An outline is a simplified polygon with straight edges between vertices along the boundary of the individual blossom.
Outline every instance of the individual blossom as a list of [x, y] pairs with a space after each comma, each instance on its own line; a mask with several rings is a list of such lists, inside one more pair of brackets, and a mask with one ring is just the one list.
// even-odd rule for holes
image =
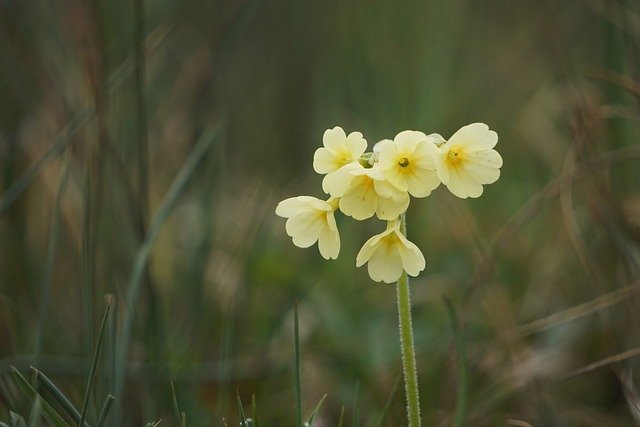
[[386, 182], [377, 164], [366, 168], [361, 164], [356, 162], [345, 166], [336, 172], [333, 178], [330, 190], [333, 197], [339, 198], [339, 208], [344, 214], [352, 217], [357, 220], [362, 220], [372, 217], [375, 213], [378, 218], [391, 221], [407, 210], [409, 203], [409, 195], [405, 192], [401, 192]]
[[436, 170], [441, 181], [454, 195], [461, 198], [478, 197], [483, 193], [483, 184], [490, 184], [496, 181], [500, 175], [500, 168], [503, 162], [499, 153], [492, 148], [497, 144], [498, 138], [497, 133], [489, 129], [487, 125], [482, 123], [474, 123], [461, 128], [447, 141], [439, 147], [439, 153], [436, 159]]
[[402, 131], [392, 140], [384, 140], [379, 143], [378, 163], [385, 178], [394, 186], [401, 191], [406, 191], [414, 197], [426, 197], [440, 184], [435, 165], [435, 158], [437, 154], [437, 147], [431, 137], [417, 131]]
[[426, 267], [425, 258], [418, 247], [407, 239], [400, 231], [401, 219], [388, 222], [387, 229], [382, 233], [374, 236], [367, 241], [359, 252], [356, 258], [356, 266], [359, 267], [367, 263], [370, 277], [375, 281], [389, 283], [396, 282], [405, 270], [410, 276], [416, 276]]
[[298, 196], [281, 201], [276, 208], [276, 214], [287, 219], [285, 227], [287, 233], [292, 239], [294, 244], [303, 249], [311, 246], [317, 241], [320, 254], [327, 260], [337, 258], [340, 250], [340, 238], [335, 219], [334, 213], [338, 206], [338, 200], [333, 198], [325, 201], [309, 196]]
[[352, 132], [347, 136], [342, 128], [337, 126], [332, 129], [327, 129], [323, 136], [323, 147], [316, 150], [313, 161], [313, 168], [317, 173], [326, 175], [322, 182], [322, 187], [325, 193], [329, 194], [333, 175], [337, 171], [344, 166], [358, 161], [366, 149], [367, 143], [360, 132]]

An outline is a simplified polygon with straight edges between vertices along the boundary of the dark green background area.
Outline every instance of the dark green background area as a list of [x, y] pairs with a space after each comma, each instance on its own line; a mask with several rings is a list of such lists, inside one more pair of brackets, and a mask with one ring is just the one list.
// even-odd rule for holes
[[[323, 261], [316, 248], [295, 248], [274, 211], [279, 200], [299, 195], [324, 196], [311, 162], [325, 129], [336, 127], [362, 132], [370, 145], [408, 129], [450, 136], [463, 125], [482, 121], [499, 134], [497, 149], [504, 159], [501, 178], [477, 199], [459, 200], [440, 187], [427, 199], [413, 199], [407, 215], [409, 237], [424, 253], [428, 267], [411, 284], [416, 345], [424, 425], [451, 425], [459, 389], [458, 353], [443, 297], [456, 306], [468, 352], [468, 425], [631, 426], [638, 417], [638, 378], [640, 255], [640, 190], [638, 129], [640, 85], [640, 7], [635, 1], [361, 1], [253, 0], [235, 1], [0, 1], [0, 421], [9, 421], [9, 409], [28, 416], [29, 403], [17, 388], [9, 367], [15, 365], [26, 375], [33, 364], [53, 379], [75, 405], [80, 406], [107, 294], [114, 297], [88, 420], [93, 423], [107, 394], [113, 392], [133, 264], [173, 182], [201, 137], [214, 128], [215, 135], [155, 240], [135, 308], [124, 391], [118, 396], [108, 425], [173, 424], [171, 380], [189, 426], [238, 425], [237, 390], [248, 411], [253, 394], [262, 426], [295, 425], [293, 306], [299, 305], [303, 411], [308, 416], [324, 394], [328, 394], [314, 425], [334, 426], [344, 406], [344, 425], [376, 426], [386, 402], [392, 398], [385, 426], [405, 424], [404, 393], [391, 394], [401, 369], [394, 286], [371, 282], [365, 268], [355, 269], [355, 257], [363, 242], [386, 226], [375, 218], [361, 223], [337, 214], [343, 247], [337, 261]], [[603, 366], [577, 371], [603, 359]]]

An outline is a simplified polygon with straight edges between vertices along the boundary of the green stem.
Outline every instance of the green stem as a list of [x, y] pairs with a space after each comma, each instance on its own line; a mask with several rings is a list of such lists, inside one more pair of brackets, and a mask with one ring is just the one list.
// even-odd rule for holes
[[[403, 368], [409, 427], [417, 427], [421, 426], [419, 400], [418, 383], [411, 317], [411, 307], [409, 287], [409, 280], [405, 270], [397, 282], [397, 293], [400, 337], [402, 353]], [[403, 215], [402, 222], [402, 232], [406, 235], [406, 223]]]

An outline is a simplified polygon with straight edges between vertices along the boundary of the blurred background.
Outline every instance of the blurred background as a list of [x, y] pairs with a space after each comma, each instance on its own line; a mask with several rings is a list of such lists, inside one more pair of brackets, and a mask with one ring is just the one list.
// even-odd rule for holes
[[260, 425], [293, 425], [296, 418], [292, 313], [298, 301], [303, 414], [307, 417], [324, 394], [328, 394], [313, 424], [321, 426], [342, 426], [405, 425], [404, 392], [393, 390], [401, 371], [394, 286], [371, 282], [365, 268], [355, 269], [355, 256], [366, 239], [385, 228], [379, 220], [360, 222], [338, 216], [343, 248], [337, 261], [323, 261], [316, 248], [295, 248], [274, 211], [279, 200], [298, 195], [324, 196], [311, 160], [327, 127], [362, 132], [370, 145], [408, 128], [450, 137], [462, 125], [483, 121], [499, 134], [498, 150], [504, 159], [501, 178], [478, 199], [459, 200], [440, 187], [427, 199], [413, 200], [408, 213], [409, 236], [424, 252], [428, 268], [412, 282], [414, 325], [424, 424], [450, 426], [461, 389], [460, 354], [443, 298], [455, 305], [467, 355], [467, 424], [475, 426], [631, 426], [640, 424], [640, 310], [640, 190], [638, 130], [640, 85], [640, 3], [630, 0], [415, 1], [199, 0], [24, 1], [0, 0], [0, 420], [8, 422], [10, 409], [27, 417], [30, 403], [17, 386], [10, 365], [29, 377], [31, 365], [46, 373], [75, 405], [81, 405], [107, 296], [113, 299], [87, 418], [93, 424], [108, 393], [117, 397], [106, 425], [173, 424], [171, 381], [189, 426], [239, 425], [236, 391], [249, 412], [253, 395]]

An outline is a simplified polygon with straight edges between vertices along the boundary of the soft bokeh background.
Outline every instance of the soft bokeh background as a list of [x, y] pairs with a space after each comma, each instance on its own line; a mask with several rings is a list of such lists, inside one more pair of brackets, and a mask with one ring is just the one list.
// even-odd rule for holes
[[428, 199], [414, 200], [408, 213], [409, 235], [424, 251], [428, 269], [411, 282], [424, 425], [451, 425], [459, 390], [459, 355], [443, 297], [455, 305], [468, 355], [468, 426], [633, 426], [640, 421], [639, 367], [640, 341], [640, 188], [638, 131], [640, 84], [640, 4], [631, 0], [360, 1], [256, 0], [235, 1], [0, 1], [0, 420], [8, 421], [10, 409], [27, 416], [29, 406], [10, 373], [11, 364], [28, 376], [30, 364], [42, 369], [79, 407], [108, 294], [114, 297], [89, 419], [93, 423], [107, 394], [114, 392], [128, 293], [135, 259], [170, 187], [199, 139], [212, 141], [155, 239], [135, 307], [124, 391], [118, 395], [108, 425], [173, 424], [170, 381], [190, 426], [237, 424], [236, 390], [248, 409], [253, 395], [262, 426], [295, 424], [293, 309], [299, 307], [303, 410], [307, 416], [324, 394], [328, 395], [316, 419], [317, 426], [335, 426], [344, 407], [344, 425], [377, 425], [386, 402], [392, 404], [384, 425], [404, 425], [404, 394], [391, 392], [401, 370], [394, 287], [372, 282], [364, 268], [355, 269], [355, 255], [366, 238], [384, 229], [382, 222], [338, 218], [343, 244], [339, 259], [325, 262], [316, 250], [293, 246], [274, 210], [278, 200], [303, 194], [321, 197], [320, 178], [310, 165], [327, 127], [363, 132], [370, 145], [408, 128], [449, 136], [464, 124], [482, 121], [498, 132], [504, 164], [501, 178], [478, 199], [458, 200], [441, 187]]

